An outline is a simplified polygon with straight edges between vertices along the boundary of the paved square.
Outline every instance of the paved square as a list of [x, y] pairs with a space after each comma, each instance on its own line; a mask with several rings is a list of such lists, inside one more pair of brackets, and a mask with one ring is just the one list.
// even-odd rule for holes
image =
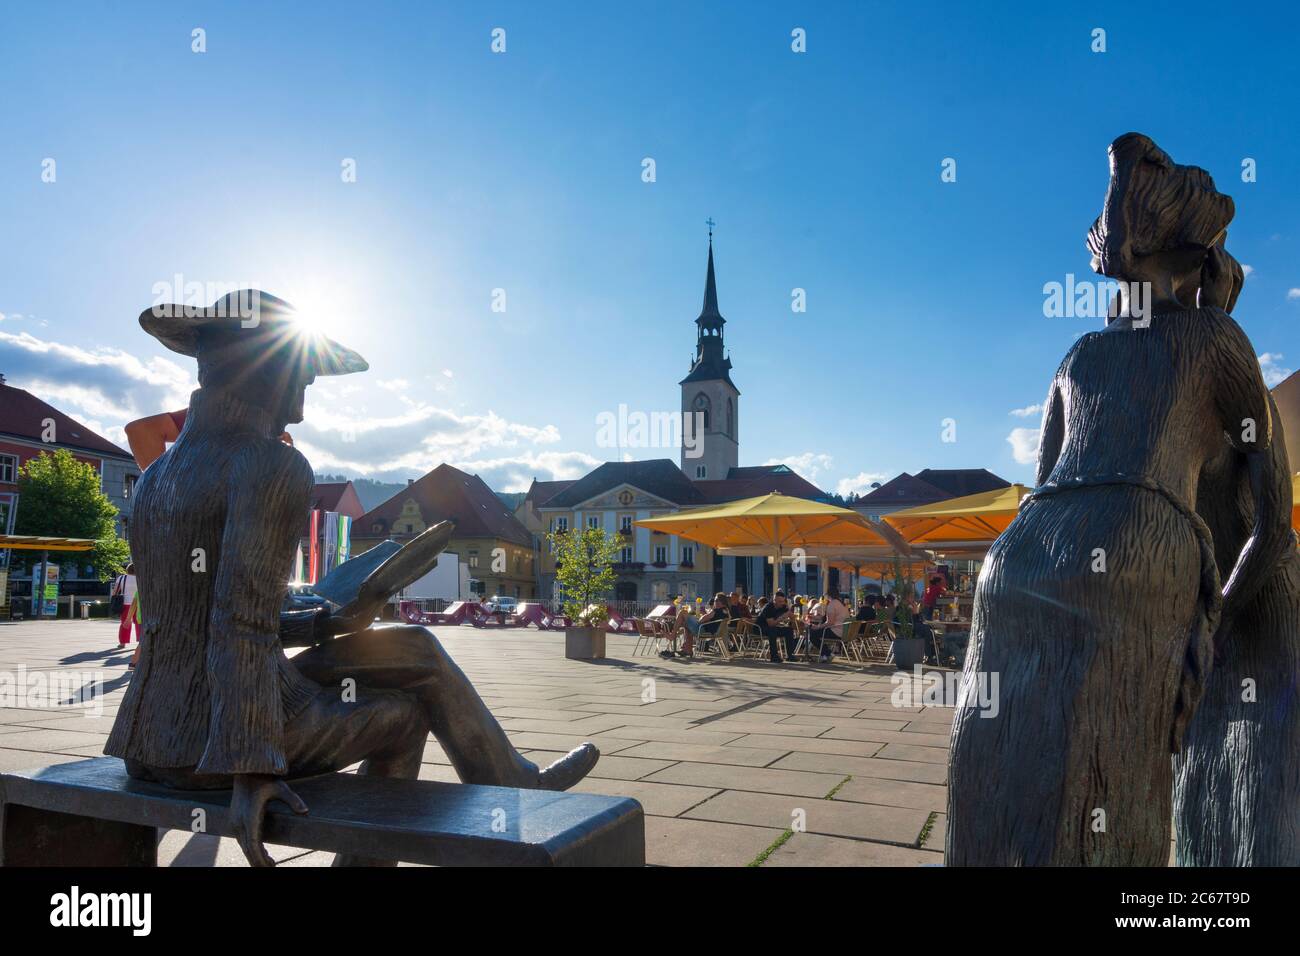
[[[635, 637], [610, 634], [605, 662], [565, 661], [563, 634], [513, 629], [494, 631], [452, 627], [433, 629], [524, 753], [543, 764], [588, 738], [602, 749], [601, 761], [577, 790], [636, 798], [646, 810], [647, 862], [658, 865], [893, 866], [941, 863], [946, 800], [947, 751], [951, 709], [922, 706], [895, 707], [891, 702], [893, 668], [772, 664], [762, 661], [670, 660], [632, 656]], [[62, 621], [0, 625], [0, 673], [101, 671], [106, 692], [102, 716], [88, 718], [80, 708], [38, 706], [0, 708], [0, 769], [27, 768], [99, 755], [129, 676], [129, 653], [117, 650], [115, 623]], [[160, 862], [176, 866], [246, 865], [233, 840], [169, 831], [160, 843]], [[421, 777], [456, 780], [440, 747], [430, 738]], [[328, 865], [330, 855], [276, 846], [271, 855], [285, 865]]]

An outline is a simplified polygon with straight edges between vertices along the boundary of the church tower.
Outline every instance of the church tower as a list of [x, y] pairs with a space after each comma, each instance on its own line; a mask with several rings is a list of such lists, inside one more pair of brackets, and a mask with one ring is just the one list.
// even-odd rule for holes
[[718, 307], [712, 244], [712, 221], [710, 220], [708, 261], [703, 308], [697, 320], [697, 345], [689, 373], [680, 383], [683, 424], [682, 470], [690, 479], [724, 479], [738, 463], [738, 390], [730, 378], [731, 361], [724, 353], [724, 320]]

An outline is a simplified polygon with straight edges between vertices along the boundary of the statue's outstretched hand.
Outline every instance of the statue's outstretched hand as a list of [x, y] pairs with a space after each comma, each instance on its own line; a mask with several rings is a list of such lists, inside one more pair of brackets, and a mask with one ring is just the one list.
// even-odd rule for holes
[[308, 808], [298, 795], [292, 791], [284, 780], [277, 777], [253, 774], [235, 775], [230, 812], [230, 818], [234, 834], [250, 865], [256, 867], [270, 867], [275, 865], [262, 843], [262, 836], [265, 807], [270, 800], [278, 799], [287, 804], [297, 814], [307, 814]]

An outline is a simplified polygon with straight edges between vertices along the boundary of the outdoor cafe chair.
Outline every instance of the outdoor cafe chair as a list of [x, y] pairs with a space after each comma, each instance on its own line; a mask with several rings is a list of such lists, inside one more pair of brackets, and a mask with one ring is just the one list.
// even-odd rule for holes
[[658, 621], [638, 617], [635, 621], [636, 631], [638, 638], [633, 650], [633, 656], [649, 656], [658, 654], [660, 650], [659, 641], [667, 641], [667, 635]]

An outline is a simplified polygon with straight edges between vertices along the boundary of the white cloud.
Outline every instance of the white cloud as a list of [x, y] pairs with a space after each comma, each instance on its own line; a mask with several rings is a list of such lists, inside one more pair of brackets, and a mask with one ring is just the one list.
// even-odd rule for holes
[[783, 464], [810, 481], [814, 480], [819, 472], [830, 468], [833, 461], [832, 456], [823, 453], [809, 452], [766, 461], [763, 465], [772, 465]]
[[[420, 476], [444, 461], [481, 475], [494, 490], [525, 490], [534, 476], [543, 480], [580, 477], [601, 461], [583, 453], [555, 450], [562, 437], [555, 425], [534, 425], [508, 420], [492, 411], [471, 413], [435, 406], [408, 392], [409, 383], [401, 379], [367, 382], [364, 376], [324, 377], [308, 388], [304, 422], [289, 426], [296, 445], [318, 472], [339, 472], [389, 481]], [[186, 407], [197, 384], [190, 369], [162, 356], [142, 360], [118, 349], [70, 346], [22, 333], [0, 332], [0, 369], [12, 386], [27, 389], [111, 440], [124, 444], [123, 425], [135, 418]], [[369, 412], [367, 399], [380, 411]]]
[[1041, 428], [1014, 428], [1005, 440], [1012, 446], [1013, 458], [1017, 463], [1026, 465], [1036, 463], [1039, 449]]
[[451, 459], [449, 463], [463, 471], [476, 474], [493, 490], [508, 492], [526, 491], [534, 477], [540, 480], [564, 480], [581, 478], [603, 461], [580, 452], [530, 452], [516, 456], [462, 460]]
[[1009, 414], [1015, 416], [1024, 418], [1041, 415], [1043, 408], [1043, 404], [1034, 404], [1011, 410]]
[[185, 407], [197, 382], [190, 371], [168, 358], [156, 357], [143, 360], [115, 348], [102, 347], [90, 349], [44, 340], [25, 332], [17, 333], [0, 332], [0, 368], [10, 385], [28, 390], [111, 440], [121, 443], [125, 440], [121, 427], [134, 418]]
[[1242, 266], [1244, 278], [1249, 279], [1255, 272], [1254, 266], [1243, 264]]
[[1300, 300], [1300, 288], [1293, 287], [1288, 290], [1287, 294], [1287, 298], [1289, 301]]
[[835, 490], [837, 494], [847, 497], [851, 494], [865, 495], [872, 490], [871, 485], [875, 483], [883, 483], [888, 476], [883, 473], [873, 473], [861, 472], [853, 477], [841, 479], [837, 482]]
[[1257, 357], [1266, 385], [1271, 388], [1277, 385], [1293, 374], [1293, 369], [1282, 366], [1283, 355], [1279, 353], [1270, 353], [1266, 352]]

